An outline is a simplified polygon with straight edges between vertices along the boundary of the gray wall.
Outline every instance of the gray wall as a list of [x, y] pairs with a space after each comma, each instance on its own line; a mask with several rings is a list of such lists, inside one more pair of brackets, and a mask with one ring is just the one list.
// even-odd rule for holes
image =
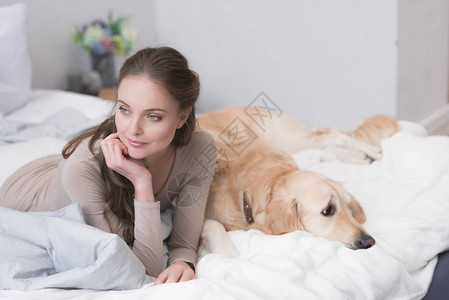
[[[82, 71], [87, 80], [90, 64], [90, 58], [85, 50], [73, 42], [73, 38], [75, 31], [75, 26], [85, 24], [99, 18], [106, 20], [108, 13], [112, 10], [114, 16], [131, 16], [129, 24], [137, 28], [140, 36], [138, 47], [146, 46], [155, 41], [155, 30], [152, 5], [152, 1], [94, 0], [79, 0], [75, 1], [67, 0], [0, 0], [0, 5], [21, 2], [25, 3], [27, 8], [27, 38], [29, 52], [32, 60], [33, 76], [33, 88], [48, 88], [65, 89], [67, 85], [66, 74], [74, 70]], [[117, 60], [117, 69], [124, 58], [120, 57]]]
[[[0, 5], [25, 1], [28, 7], [28, 38], [33, 67], [33, 88], [66, 88], [66, 73], [79, 68], [86, 76], [89, 71], [89, 58], [86, 52], [72, 42], [74, 27], [88, 22], [95, 18], [105, 17], [111, 8], [118, 15], [132, 15], [131, 23], [139, 32], [139, 47], [165, 45], [175, 47], [187, 56], [192, 66], [201, 76], [202, 88], [200, 99], [200, 111], [204, 112], [231, 105], [247, 105], [262, 91], [285, 112], [307, 124], [322, 126], [334, 126], [346, 129], [353, 128], [373, 113], [387, 113], [401, 118], [435, 125], [435, 121], [429, 122], [429, 117], [447, 106], [448, 0], [278, 0], [189, 0], [140, 0], [128, 1], [108, 0], [80, 1], [58, 0], [0, 0]], [[117, 58], [117, 69], [124, 59]]]
[[399, 30], [399, 51], [398, 56], [399, 60], [398, 67], [399, 72], [398, 83], [398, 117], [409, 120], [420, 121], [432, 131], [449, 121], [448, 88], [449, 52], [449, 0], [432, 0], [428, 1], [416, 0], [399, 0], [399, 13], [398, 18]]
[[394, 1], [388, 0], [365, 1], [353, 0], [340, 1], [330, 0], [315, 1], [307, 0], [248, 0], [210, 1], [206, 0], [176, 1], [154, 0], [154, 8], [158, 42], [172, 45], [183, 50], [201, 75], [203, 84], [202, 106], [205, 111], [230, 105], [247, 105], [261, 92], [265, 92], [283, 111], [308, 124], [324, 126], [336, 126], [349, 129], [358, 125], [367, 117], [375, 113], [396, 114], [396, 80], [397, 76], [396, 43], [396, 6]]

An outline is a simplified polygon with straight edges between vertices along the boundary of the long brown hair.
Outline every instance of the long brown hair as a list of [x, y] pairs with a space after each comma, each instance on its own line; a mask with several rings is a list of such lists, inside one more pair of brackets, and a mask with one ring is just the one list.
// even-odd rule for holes
[[[163, 86], [178, 104], [179, 113], [191, 107], [191, 112], [183, 126], [176, 130], [172, 145], [176, 147], [181, 147], [189, 143], [196, 126], [195, 109], [195, 104], [199, 96], [200, 88], [199, 76], [194, 71], [190, 70], [186, 58], [175, 49], [168, 47], [160, 47], [156, 48], [146, 48], [139, 51], [125, 61], [120, 71], [117, 83], [117, 88], [126, 76], [136, 76], [151, 80]], [[131, 246], [134, 240], [134, 188], [132, 184], [127, 178], [107, 167], [102, 151], [98, 148], [97, 143], [105, 138], [110, 134], [117, 131], [114, 114], [95, 127], [88, 129], [67, 143], [62, 150], [63, 158], [67, 159], [85, 139], [90, 138], [88, 145], [90, 151], [98, 161], [103, 179], [106, 185], [107, 195], [104, 216], [112, 230], [107, 214], [110, 209], [123, 225], [123, 236], [126, 243]]]

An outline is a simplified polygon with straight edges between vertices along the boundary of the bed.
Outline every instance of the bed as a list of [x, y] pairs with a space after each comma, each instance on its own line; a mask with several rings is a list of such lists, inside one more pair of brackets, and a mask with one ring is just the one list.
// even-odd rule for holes
[[[228, 258], [217, 254], [202, 252], [197, 265], [198, 280], [181, 283], [154, 286], [150, 278], [131, 288], [108, 290], [96, 287], [48, 288], [24, 291], [19, 289], [0, 290], [0, 298], [17, 299], [177, 299], [182, 295], [184, 299], [422, 299], [429, 292], [427, 299], [440, 299], [447, 291], [446, 281], [449, 271], [449, 258], [446, 252], [449, 248], [449, 184], [449, 136], [426, 136], [425, 130], [418, 124], [402, 121], [400, 132], [382, 142], [383, 158], [368, 165], [357, 165], [340, 162], [323, 150], [308, 150], [295, 153], [294, 158], [301, 168], [321, 173], [341, 182], [347, 190], [353, 194], [364, 207], [367, 217], [366, 229], [377, 241], [375, 246], [366, 250], [351, 250], [338, 243], [315, 237], [306, 232], [299, 231], [277, 236], [270, 236], [256, 230], [228, 232], [229, 236], [240, 254], [237, 258]], [[34, 90], [30, 88], [30, 66], [17, 66], [26, 62], [26, 52], [14, 51], [14, 55], [25, 55], [15, 63], [10, 59], [8, 65], [2, 65], [0, 73], [0, 186], [14, 170], [35, 159], [59, 153], [66, 141], [85, 128], [97, 124], [110, 113], [113, 103], [96, 97], [57, 90]], [[19, 5], [8, 11], [10, 21], [23, 20], [23, 7]], [[0, 24], [4, 19], [5, 9], [0, 8]], [[11, 41], [0, 35], [0, 45]], [[0, 58], [12, 53], [1, 53], [5, 48], [0, 46]], [[25, 47], [22, 40], [17, 49]], [[20, 27], [20, 21], [10, 28]], [[94, 279], [108, 281], [108, 277]]]
[[[378, 243], [370, 249], [353, 251], [336, 242], [331, 242], [300, 231], [278, 236], [268, 236], [257, 230], [228, 232], [241, 255], [234, 259], [203, 252], [197, 266], [199, 280], [184, 283], [158, 286], [148, 283], [139, 288], [125, 291], [101, 291], [89, 289], [44, 289], [33, 291], [8, 290], [0, 291], [0, 295], [12, 299], [46, 298], [53, 299], [152, 298], [156, 297], [175, 298], [181, 293], [188, 299], [218, 297], [223, 298], [296, 299], [420, 299], [425, 296], [433, 277], [438, 255], [449, 248], [449, 185], [449, 136], [424, 136], [424, 130], [417, 123], [401, 122], [402, 130], [382, 143], [383, 158], [369, 165], [359, 165], [343, 163], [333, 158], [331, 154], [321, 150], [308, 150], [295, 153], [294, 158], [301, 168], [321, 173], [341, 182], [363, 204], [368, 220], [365, 227]], [[66, 140], [85, 127], [98, 123], [111, 112], [113, 102], [90, 96], [55, 90], [31, 90], [29, 102], [1, 118], [3, 139], [0, 145], [0, 184], [16, 169], [37, 158], [59, 153]], [[82, 121], [82, 126], [73, 126], [75, 120]], [[447, 263], [442, 272], [447, 272]]]

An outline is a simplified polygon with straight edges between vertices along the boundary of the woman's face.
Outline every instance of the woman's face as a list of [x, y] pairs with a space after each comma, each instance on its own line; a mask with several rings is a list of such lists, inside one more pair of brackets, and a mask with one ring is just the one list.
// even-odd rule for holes
[[174, 137], [176, 129], [182, 127], [188, 116], [189, 111], [179, 112], [178, 104], [161, 85], [144, 77], [128, 76], [122, 80], [118, 89], [118, 99], [115, 117], [115, 122], [120, 140], [127, 146], [130, 157], [136, 159], [144, 159], [156, 154], [154, 157], [161, 155], [167, 150]]

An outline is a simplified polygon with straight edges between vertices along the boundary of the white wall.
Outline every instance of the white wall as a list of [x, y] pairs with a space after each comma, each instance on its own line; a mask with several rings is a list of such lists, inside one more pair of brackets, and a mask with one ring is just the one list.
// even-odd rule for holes
[[419, 121], [432, 132], [449, 120], [448, 88], [449, 52], [449, 0], [432, 0], [428, 1], [416, 0], [399, 0], [399, 13], [398, 17], [399, 31], [399, 45], [398, 110], [398, 118]]
[[[339, 127], [345, 129], [353, 128], [374, 113], [387, 113], [405, 119], [422, 122], [431, 117], [435, 119], [447, 103], [448, 29], [448, 0], [260, 0], [136, 0], [132, 1], [108, 0], [38, 0], [0, 0], [0, 5], [25, 1], [28, 7], [28, 38], [33, 67], [33, 87], [38, 88], [66, 88], [66, 73], [77, 68], [87, 74], [89, 70], [89, 55], [72, 41], [75, 24], [81, 25], [99, 17], [105, 17], [111, 8], [116, 14], [132, 16], [131, 22], [139, 31], [139, 48], [146, 46], [165, 45], [175, 47], [187, 56], [192, 66], [201, 76], [202, 88], [200, 99], [200, 111], [204, 112], [231, 105], [248, 105], [261, 91], [271, 98], [284, 112], [310, 125]], [[123, 60], [117, 61], [117, 68]]]
[[[65, 89], [67, 85], [66, 75], [73, 70], [83, 71], [86, 81], [90, 68], [90, 58], [87, 52], [78, 44], [74, 44], [73, 39], [76, 24], [80, 26], [99, 18], [106, 21], [108, 13], [112, 10], [114, 16], [130, 16], [129, 24], [137, 28], [140, 36], [138, 48], [151, 44], [155, 39], [155, 29], [152, 14], [152, 1], [94, 0], [79, 0], [75, 1], [65, 0], [0, 0], [0, 5], [22, 2], [26, 4], [27, 14], [27, 35], [28, 47], [32, 62], [33, 74], [33, 88], [50, 88]], [[117, 62], [117, 69], [124, 59], [118, 57]]]
[[396, 114], [396, 14], [395, 1], [387, 0], [366, 1], [304, 0], [259, 1], [253, 0], [210, 1], [206, 0], [177, 1], [155, 0], [154, 5], [158, 43], [172, 45], [183, 51], [190, 60], [192, 65], [201, 74], [203, 87], [200, 102], [202, 108], [206, 111], [231, 105], [248, 105], [260, 92], [264, 92], [285, 112], [308, 124], [349, 128], [357, 126], [365, 118], [375, 113]]

